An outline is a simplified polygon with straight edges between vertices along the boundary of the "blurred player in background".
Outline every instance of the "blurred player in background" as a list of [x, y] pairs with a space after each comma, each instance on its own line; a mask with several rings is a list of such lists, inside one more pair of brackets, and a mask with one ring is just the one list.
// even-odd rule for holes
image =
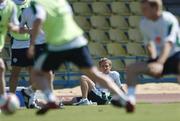
[[[29, 59], [27, 56], [27, 51], [29, 47], [30, 39], [30, 35], [28, 34], [23, 34], [11, 32], [10, 34], [12, 43], [11, 48], [11, 54], [12, 52], [11, 61], [11, 65], [12, 67], [11, 74], [9, 82], [10, 82], [10, 92], [14, 93], [16, 90], [16, 89], [18, 82], [19, 75], [21, 71], [23, 68], [27, 68], [27, 69], [29, 73], [30, 74], [33, 64], [33, 59]], [[29, 6], [30, 2], [30, 0], [13, 0], [15, 3], [17, 7], [17, 13], [19, 21], [20, 23], [22, 19], [21, 15], [23, 10]]]
[[[80, 83], [82, 95], [82, 99], [75, 105], [89, 105], [93, 103], [91, 102], [95, 102], [99, 105], [109, 104], [107, 103], [109, 103], [112, 97], [111, 98], [111, 94], [108, 89], [101, 87], [98, 83], [94, 83], [97, 82], [92, 80], [88, 77], [89, 76], [83, 75], [81, 77]], [[98, 67], [99, 65], [99, 70], [106, 75], [107, 75], [113, 79], [113, 80], [123, 92], [125, 92], [122, 87], [122, 86], [119, 73], [116, 71], [111, 71], [112, 67], [112, 63], [110, 59], [106, 58], [102, 58], [99, 60]]]
[[[0, 0], [0, 26], [1, 24], [0, 31], [0, 51], [1, 53], [5, 43], [5, 39], [7, 34], [8, 29], [10, 30], [8, 31], [13, 31], [17, 28], [19, 23], [17, 17], [17, 12], [16, 5], [10, 0]], [[5, 65], [2, 58], [0, 56], [0, 101], [2, 98], [6, 98], [5, 93]]]
[[131, 103], [127, 103], [126, 97], [120, 89], [114, 82], [111, 78], [99, 72], [97, 68], [93, 66], [92, 61], [87, 45], [87, 40], [83, 36], [83, 32], [77, 25], [73, 19], [73, 14], [71, 8], [66, 0], [52, 0], [54, 1], [46, 0], [39, 0], [33, 3], [31, 8], [34, 8], [34, 12], [36, 19], [33, 25], [31, 41], [29, 51], [29, 57], [33, 56], [35, 51], [35, 47], [34, 46], [36, 38], [42, 25], [45, 33], [48, 47], [46, 52], [45, 52], [38, 58], [34, 67], [34, 83], [36, 83], [37, 89], [40, 89], [45, 95], [47, 103], [42, 109], [37, 112], [37, 114], [42, 114], [46, 113], [50, 109], [56, 109], [60, 107], [55, 103], [56, 99], [48, 82], [47, 72], [50, 70], [56, 70], [62, 63], [67, 61], [72, 62], [78, 66], [81, 70], [86, 75], [93, 80], [106, 87], [111, 91], [116, 94], [117, 99], [113, 99], [113, 101], [120, 102], [124, 106], [131, 107]]
[[165, 11], [162, 10], [162, 0], [141, 0], [141, 6], [142, 12], [144, 16], [140, 23], [140, 27], [143, 37], [145, 43], [148, 51], [149, 53], [149, 60], [146, 62], [139, 62], [129, 65], [127, 69], [127, 75], [128, 95], [129, 99], [132, 104], [135, 105], [136, 100], [135, 99], [135, 87], [138, 80], [138, 76], [142, 74], [145, 74], [153, 77], [158, 78], [162, 77], [163, 75], [172, 74], [178, 75], [180, 70], [179, 66], [180, 58], [180, 41], [179, 26], [178, 21], [174, 15], [169, 12]]

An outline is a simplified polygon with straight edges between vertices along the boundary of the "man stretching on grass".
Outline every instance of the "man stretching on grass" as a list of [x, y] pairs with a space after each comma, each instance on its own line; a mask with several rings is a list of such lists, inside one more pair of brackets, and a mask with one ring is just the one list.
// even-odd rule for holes
[[[75, 105], [90, 105], [92, 100], [92, 102], [97, 102], [98, 105], [102, 105], [107, 104], [109, 103], [112, 97], [111, 96], [110, 91], [109, 93], [108, 89], [101, 87], [98, 83], [94, 83], [96, 82], [92, 80], [88, 77], [89, 76], [83, 75], [81, 77], [80, 83], [82, 95], [82, 99]], [[101, 58], [99, 61], [98, 66], [99, 64], [99, 70], [106, 75], [107, 75], [113, 79], [113, 80], [119, 87], [123, 92], [125, 92], [122, 87], [119, 73], [116, 71], [111, 71], [112, 67], [112, 63], [110, 59], [106, 58]]]

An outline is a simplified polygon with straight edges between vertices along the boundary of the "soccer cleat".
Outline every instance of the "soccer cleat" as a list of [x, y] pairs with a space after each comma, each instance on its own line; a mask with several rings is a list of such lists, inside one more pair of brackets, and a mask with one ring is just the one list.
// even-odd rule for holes
[[24, 99], [24, 101], [26, 108], [29, 108], [29, 105], [30, 95], [28, 95], [25, 91], [25, 89], [22, 89], [21, 92]]
[[133, 104], [129, 101], [127, 101], [126, 105], [125, 109], [126, 107], [126, 112], [129, 113], [133, 113], [135, 110], [135, 105]]
[[49, 102], [46, 104], [40, 109], [35, 113], [38, 115], [43, 115], [47, 113], [50, 109], [57, 109], [61, 108], [60, 105], [59, 105], [54, 102]]
[[127, 100], [124, 99], [118, 96], [114, 96], [111, 101], [111, 104], [117, 107], [124, 107], [126, 110], [126, 112], [131, 113], [135, 111], [135, 101]]

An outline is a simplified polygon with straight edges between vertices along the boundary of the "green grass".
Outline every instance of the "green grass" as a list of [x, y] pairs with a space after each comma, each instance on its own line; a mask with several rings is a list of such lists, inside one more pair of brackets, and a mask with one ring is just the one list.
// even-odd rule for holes
[[65, 109], [58, 110], [54, 110], [49, 112], [45, 115], [41, 116], [36, 116], [35, 114], [36, 110], [30, 110], [24, 109], [17, 111], [17, 113], [11, 116], [7, 116], [2, 114], [0, 114], [0, 121], [180, 121], [180, 103], [171, 103], [167, 104], [138, 104], [136, 108], [136, 112], [132, 114], [127, 114], [124, 109], [115, 108], [109, 105], [110, 106], [77, 106], [79, 107], [71, 106], [65, 107]]

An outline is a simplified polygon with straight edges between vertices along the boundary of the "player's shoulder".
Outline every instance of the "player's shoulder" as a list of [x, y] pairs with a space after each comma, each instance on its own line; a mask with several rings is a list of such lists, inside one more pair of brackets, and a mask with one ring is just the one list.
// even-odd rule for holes
[[171, 14], [173, 13], [167, 11], [163, 11], [162, 13], [162, 17], [165, 21], [169, 22], [176, 21], [177, 23], [177, 17], [176, 19], [175, 15]]
[[108, 73], [114, 76], [119, 76], [119, 72], [115, 71], [111, 71]]

